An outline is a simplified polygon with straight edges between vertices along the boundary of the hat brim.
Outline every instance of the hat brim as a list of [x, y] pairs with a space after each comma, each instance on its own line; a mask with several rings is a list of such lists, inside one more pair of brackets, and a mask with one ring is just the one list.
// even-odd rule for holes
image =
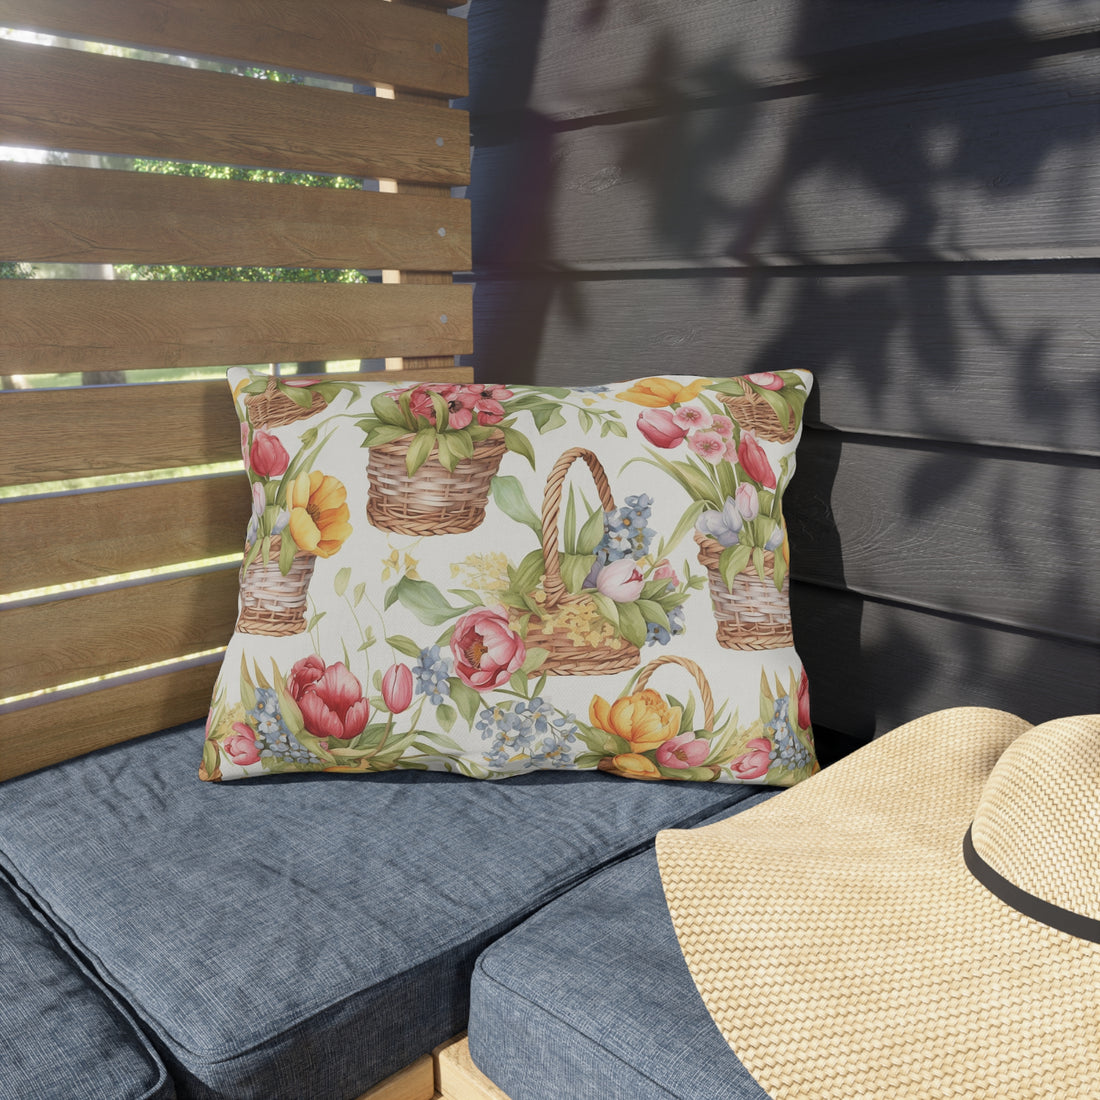
[[927, 716], [894, 731], [785, 793], [745, 813], [701, 829], [663, 832], [656, 838], [662, 881], [684, 957], [708, 1010], [737, 1056], [774, 1100], [851, 1100], [855, 1097], [1100, 1097], [1100, 946], [1045, 926], [1013, 910], [974, 879], [963, 862], [962, 844], [989, 773], [1005, 749], [1031, 726], [1015, 716], [980, 708], [960, 708]]

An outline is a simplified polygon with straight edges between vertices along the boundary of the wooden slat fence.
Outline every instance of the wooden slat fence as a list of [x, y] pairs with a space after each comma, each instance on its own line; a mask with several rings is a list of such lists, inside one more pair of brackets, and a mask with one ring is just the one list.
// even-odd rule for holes
[[[251, 507], [243, 475], [216, 466], [240, 461], [240, 431], [224, 381], [184, 380], [197, 367], [380, 359], [406, 369], [391, 380], [472, 377], [454, 362], [472, 346], [471, 287], [451, 284], [451, 271], [470, 269], [470, 209], [450, 189], [469, 180], [468, 118], [448, 101], [466, 92], [465, 23], [444, 13], [450, 3], [323, 0], [306, 8], [289, 0], [167, 0], [154, 6], [139, 0], [0, 0], [0, 25], [62, 38], [62, 46], [0, 40], [0, 143], [98, 157], [148, 158], [351, 177], [363, 186], [350, 189], [155, 174], [124, 160], [106, 168], [0, 163], [0, 260], [24, 264], [122, 264], [334, 270], [364, 273], [354, 282], [218, 282], [21, 278], [0, 280], [0, 375], [48, 378], [56, 374], [157, 370], [168, 382], [3, 391], [0, 399], [0, 522], [7, 533], [0, 556], [0, 630], [9, 641], [0, 658], [0, 779], [205, 714], [218, 659], [236, 617], [237, 564]], [[76, 47], [88, 42], [170, 54], [166, 61], [139, 60]], [[258, 67], [320, 77], [337, 86], [239, 76]], [[236, 72], [188, 67], [187, 58], [229, 62]], [[162, 472], [212, 465], [215, 471], [169, 477]], [[64, 483], [91, 476], [107, 482], [69, 489]]]

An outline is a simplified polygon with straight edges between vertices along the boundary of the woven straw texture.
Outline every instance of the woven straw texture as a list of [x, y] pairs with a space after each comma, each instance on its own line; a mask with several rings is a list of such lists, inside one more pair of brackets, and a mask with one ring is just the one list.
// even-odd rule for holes
[[[1100, 839], [1100, 716], [1051, 722], [1032, 731], [1022, 719], [978, 707], [939, 712], [902, 727], [766, 804], [702, 830], [661, 832], [656, 843], [666, 895], [683, 952], [706, 1006], [739, 1058], [774, 1100], [994, 1098], [1100, 1098], [1100, 945], [1052, 929], [1009, 908], [971, 876], [962, 860], [962, 840], [975, 815], [996, 817], [1001, 826], [976, 828], [975, 847], [988, 843], [987, 857], [1008, 873], [1021, 864], [1035, 868], [1032, 886], [1041, 895], [1059, 880], [1058, 867], [1075, 859], [1091, 867], [1094, 888]], [[1043, 792], [1035, 819], [994, 812], [996, 803], [1020, 801], [1010, 781], [1020, 771]], [[1095, 907], [1090, 890], [1071, 883], [1063, 900]], [[1041, 830], [1025, 861], [1017, 853], [1030, 828]], [[1003, 774], [993, 768], [1012, 745]], [[1078, 837], [1075, 853], [1065, 842]]]
[[278, 390], [275, 378], [271, 378], [262, 393], [249, 396], [244, 400], [248, 410], [250, 423], [256, 428], [270, 429], [288, 424], [309, 417], [324, 407], [325, 403], [320, 393], [312, 391], [310, 404], [304, 407], [299, 405], [284, 393]]
[[734, 578], [733, 589], [728, 588], [719, 569], [722, 547], [718, 541], [695, 532], [694, 538], [699, 547], [698, 559], [707, 571], [710, 596], [717, 626], [716, 634], [719, 644], [725, 648], [747, 650], [763, 650], [788, 647], [794, 644], [789, 603], [789, 575], [785, 576], [780, 589], [776, 589], [774, 582], [774, 554], [770, 551], [763, 552], [765, 578], [760, 578], [751, 559], [746, 569]]
[[462, 533], [474, 530], [483, 522], [491, 482], [507, 449], [500, 435], [474, 444], [473, 457], [460, 460], [450, 472], [438, 460], [438, 448], [434, 447], [424, 464], [411, 476], [407, 473], [406, 456], [411, 436], [388, 444], [381, 444], [370, 448], [367, 472], [370, 489], [367, 510], [368, 519], [375, 527], [401, 534], [424, 536]]
[[240, 592], [240, 611], [235, 630], [245, 633], [282, 637], [304, 632], [306, 628], [305, 613], [309, 586], [316, 560], [316, 555], [300, 552], [295, 554], [289, 571], [284, 575], [280, 572], [279, 563], [281, 536], [272, 536], [269, 559], [266, 565], [260, 555], [251, 562], [241, 577]]
[[730, 411], [731, 415], [743, 429], [748, 429], [761, 438], [772, 441], [785, 443], [793, 440], [800, 425], [800, 419], [791, 413], [786, 429], [782, 425], [776, 412], [766, 400], [746, 385], [744, 381], [739, 380], [744, 396], [735, 397], [721, 394], [719, 398]]
[[[616, 673], [634, 668], [640, 661], [640, 649], [629, 642], [616, 636], [605, 644], [597, 646], [579, 646], [570, 636], [569, 627], [554, 624], [554, 612], [590, 601], [590, 595], [583, 593], [572, 594], [567, 589], [560, 573], [559, 520], [564, 483], [570, 467], [578, 458], [586, 462], [596, 487], [604, 512], [615, 510], [616, 505], [605, 470], [595, 453], [585, 448], [573, 447], [559, 457], [547, 478], [544, 493], [542, 513], [542, 546], [545, 569], [543, 584], [546, 597], [544, 608], [548, 618], [542, 621], [532, 620], [528, 629], [528, 643], [547, 650], [548, 655], [540, 671], [550, 675], [596, 675]], [[512, 609], [510, 613], [514, 619], [520, 613]]]

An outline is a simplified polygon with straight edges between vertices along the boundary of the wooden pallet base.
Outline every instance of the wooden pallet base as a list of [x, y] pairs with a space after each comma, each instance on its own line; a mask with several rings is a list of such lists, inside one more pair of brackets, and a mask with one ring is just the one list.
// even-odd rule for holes
[[433, 1053], [436, 1076], [436, 1093], [433, 1100], [509, 1100], [506, 1094], [488, 1079], [475, 1065], [470, 1055], [468, 1040], [464, 1034], [437, 1048]]
[[479, 1071], [472, 1061], [466, 1036], [462, 1034], [436, 1048], [431, 1055], [426, 1054], [361, 1095], [357, 1100], [510, 1100], [507, 1096]]

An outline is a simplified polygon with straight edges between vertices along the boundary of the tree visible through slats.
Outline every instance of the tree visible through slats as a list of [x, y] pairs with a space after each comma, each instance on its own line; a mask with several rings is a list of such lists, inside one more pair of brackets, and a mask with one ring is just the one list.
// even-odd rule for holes
[[[183, 380], [195, 371], [238, 364], [382, 360], [435, 369], [449, 379], [469, 379], [454, 357], [472, 350], [471, 288], [450, 285], [452, 271], [471, 267], [468, 204], [450, 193], [469, 179], [468, 120], [447, 101], [466, 92], [465, 24], [445, 14], [446, 3], [407, 5], [376, 0], [319, 0], [306, 10], [291, 0], [109, 0], [0, 0], [0, 26], [65, 38], [64, 46], [0, 39], [0, 145], [41, 149], [40, 164], [0, 163], [0, 260], [3, 276], [64, 270], [67, 278], [0, 278], [0, 373], [47, 381], [51, 376], [126, 371], [156, 384], [3, 392], [0, 402], [0, 523], [15, 534], [0, 553], [5, 592], [0, 619], [28, 642], [0, 664], [0, 778], [204, 713], [218, 653], [235, 620], [235, 565], [251, 507], [242, 478], [222, 472], [164, 479], [163, 472], [224, 466], [239, 456], [239, 430], [224, 382]], [[277, 281], [238, 283], [74, 278], [105, 264], [119, 272], [169, 264], [168, 274], [263, 268]], [[280, 271], [356, 272], [357, 283], [281, 283]], [[181, 162], [193, 176], [139, 172], [137, 158]], [[346, 190], [259, 181], [265, 179], [349, 178]], [[300, 74], [287, 81], [239, 75], [258, 68]], [[237, 166], [226, 179], [215, 179], [190, 164]], [[93, 475], [109, 480], [61, 491], [57, 487]], [[156, 61], [125, 56], [132, 50], [160, 51]]]

